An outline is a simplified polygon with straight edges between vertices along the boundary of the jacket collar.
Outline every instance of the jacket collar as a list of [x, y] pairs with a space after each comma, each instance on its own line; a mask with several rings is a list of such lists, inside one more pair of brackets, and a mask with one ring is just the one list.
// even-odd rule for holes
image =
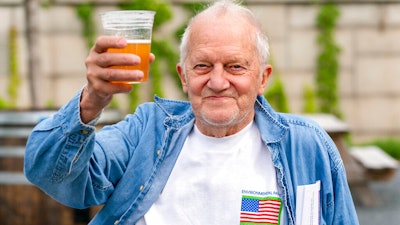
[[178, 129], [184, 126], [190, 122], [194, 122], [194, 115], [190, 102], [186, 101], [173, 100], [162, 98], [161, 98], [155, 95], [154, 100], [157, 106], [167, 115], [163, 123], [167, 126], [173, 127]]
[[[255, 121], [260, 131], [262, 138], [265, 143], [272, 143], [280, 141], [285, 135], [289, 128], [286, 121], [283, 118], [280, 113], [278, 113], [274, 110], [263, 96], [258, 96], [255, 103]], [[178, 128], [183, 126], [190, 122], [194, 122], [194, 114], [190, 102], [186, 101], [173, 100], [161, 98], [155, 95], [154, 101], [167, 116], [164, 122], [167, 126]]]
[[279, 142], [287, 133], [289, 129], [288, 124], [282, 116], [282, 114], [275, 111], [263, 96], [258, 96], [256, 100], [255, 107], [255, 121], [260, 131], [262, 138], [265, 143], [272, 143]]

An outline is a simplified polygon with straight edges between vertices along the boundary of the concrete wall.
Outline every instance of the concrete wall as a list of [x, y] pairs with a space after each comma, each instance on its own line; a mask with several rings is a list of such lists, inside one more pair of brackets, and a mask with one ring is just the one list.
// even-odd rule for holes
[[[400, 1], [347, 0], [339, 2], [341, 14], [336, 32], [336, 39], [341, 48], [339, 81], [340, 105], [344, 115], [344, 119], [350, 126], [354, 140], [365, 140], [375, 137], [400, 136]], [[315, 58], [317, 54], [316, 41], [315, 18], [318, 11], [318, 6], [310, 3], [313, 1], [287, 0], [278, 1], [262, 0], [247, 1], [249, 6], [261, 20], [265, 30], [270, 37], [271, 51], [275, 66], [274, 75], [279, 74], [285, 83], [285, 89], [288, 96], [291, 112], [301, 113], [303, 103], [301, 95], [305, 84], [313, 85], [315, 65]], [[88, 52], [81, 34], [81, 26], [74, 9], [68, 4], [82, 1], [64, 0], [56, 0], [50, 9], [41, 8], [39, 17], [41, 22], [40, 33], [41, 56], [40, 60], [41, 70], [41, 84], [40, 101], [43, 106], [49, 101], [61, 106], [85, 84], [85, 68], [84, 61]], [[28, 87], [26, 79], [27, 68], [26, 63], [26, 40], [24, 34], [25, 28], [23, 8], [21, 6], [22, 0], [0, 0], [0, 72], [0, 98], [7, 99], [8, 49], [8, 29], [14, 23], [19, 31], [19, 44], [20, 70], [23, 80], [20, 89], [19, 108], [30, 107]], [[173, 0], [174, 19], [154, 35], [172, 36], [173, 32], [186, 20], [186, 14], [181, 5], [183, 1]], [[167, 97], [181, 98], [179, 88], [168, 88]], [[102, 5], [97, 8], [97, 12], [114, 9], [111, 5]], [[116, 96], [124, 104], [125, 96]], [[168, 79], [166, 85], [172, 85]], [[100, 3], [109, 1], [95, 1]]]

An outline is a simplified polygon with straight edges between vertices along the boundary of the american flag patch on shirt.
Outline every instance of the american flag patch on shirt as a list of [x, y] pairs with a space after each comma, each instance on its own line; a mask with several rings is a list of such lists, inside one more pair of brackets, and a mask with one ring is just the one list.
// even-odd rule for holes
[[262, 197], [246, 196], [242, 196], [242, 201], [240, 217], [240, 225], [251, 225], [255, 224], [260, 225], [279, 225], [280, 214], [282, 210], [281, 203], [281, 199], [277, 197]]

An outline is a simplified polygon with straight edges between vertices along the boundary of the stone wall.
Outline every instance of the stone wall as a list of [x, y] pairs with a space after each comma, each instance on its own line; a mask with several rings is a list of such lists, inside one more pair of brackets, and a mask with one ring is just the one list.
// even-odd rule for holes
[[[400, 136], [400, 1], [338, 0], [341, 13], [336, 32], [336, 40], [341, 47], [339, 84], [340, 104], [345, 120], [350, 126], [354, 141], [367, 140], [374, 137]], [[260, 19], [270, 39], [271, 51], [274, 62], [274, 75], [280, 75], [285, 84], [285, 90], [289, 98], [290, 108], [293, 113], [301, 113], [303, 103], [302, 94], [304, 85], [314, 85], [315, 58], [317, 54], [315, 20], [319, 5], [310, 3], [314, 1], [288, 0], [277, 1], [265, 0], [245, 1]], [[41, 8], [39, 17], [41, 22], [40, 33], [41, 56], [40, 60], [41, 70], [41, 83], [40, 102], [43, 106], [49, 101], [60, 107], [81, 88], [85, 82], [85, 68], [84, 61], [88, 52], [81, 34], [81, 25], [71, 5], [83, 1], [65, 0], [55, 0], [50, 8]], [[23, 78], [18, 106], [22, 108], [29, 107], [29, 95], [26, 77], [27, 70], [26, 47], [24, 15], [22, 5], [23, 0], [0, 0], [0, 55], [0, 98], [7, 98], [8, 50], [7, 36], [9, 27], [14, 24], [19, 29], [19, 58], [20, 72]], [[186, 14], [181, 5], [184, 0], [171, 1], [175, 12], [174, 19], [155, 35], [172, 36], [174, 31], [186, 20]], [[109, 1], [99, 1], [97, 12], [114, 9]], [[182, 98], [179, 88], [169, 88], [167, 95], [172, 98]], [[118, 100], [124, 102], [124, 96], [117, 96]], [[167, 80], [166, 85], [172, 83]]]

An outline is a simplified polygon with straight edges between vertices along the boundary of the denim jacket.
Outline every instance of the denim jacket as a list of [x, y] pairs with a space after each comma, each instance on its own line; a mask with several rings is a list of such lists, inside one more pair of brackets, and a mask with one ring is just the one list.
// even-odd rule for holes
[[[188, 102], [167, 100], [156, 97], [154, 103], [146, 103], [138, 107], [135, 113], [127, 115], [124, 120], [114, 125], [104, 127], [101, 131], [95, 132], [94, 121], [88, 124], [81, 123], [79, 112], [79, 93], [71, 101], [60, 109], [54, 116], [43, 121], [36, 126], [29, 137], [26, 148], [24, 171], [28, 179], [46, 193], [61, 203], [74, 208], [84, 208], [95, 205], [105, 204], [91, 222], [92, 225], [135, 224], [147, 211], [157, 199], [166, 183], [186, 138], [193, 127], [195, 118], [191, 106]], [[294, 225], [296, 216], [296, 186], [314, 183], [321, 180], [320, 205], [320, 224], [350, 225], [359, 224], [346, 178], [344, 166], [336, 146], [326, 132], [314, 122], [295, 115], [278, 113], [274, 111], [263, 97], [259, 96], [255, 103], [255, 121], [260, 131], [263, 142], [271, 152], [273, 163], [276, 169], [278, 184], [283, 192], [282, 196], [288, 224]]]

